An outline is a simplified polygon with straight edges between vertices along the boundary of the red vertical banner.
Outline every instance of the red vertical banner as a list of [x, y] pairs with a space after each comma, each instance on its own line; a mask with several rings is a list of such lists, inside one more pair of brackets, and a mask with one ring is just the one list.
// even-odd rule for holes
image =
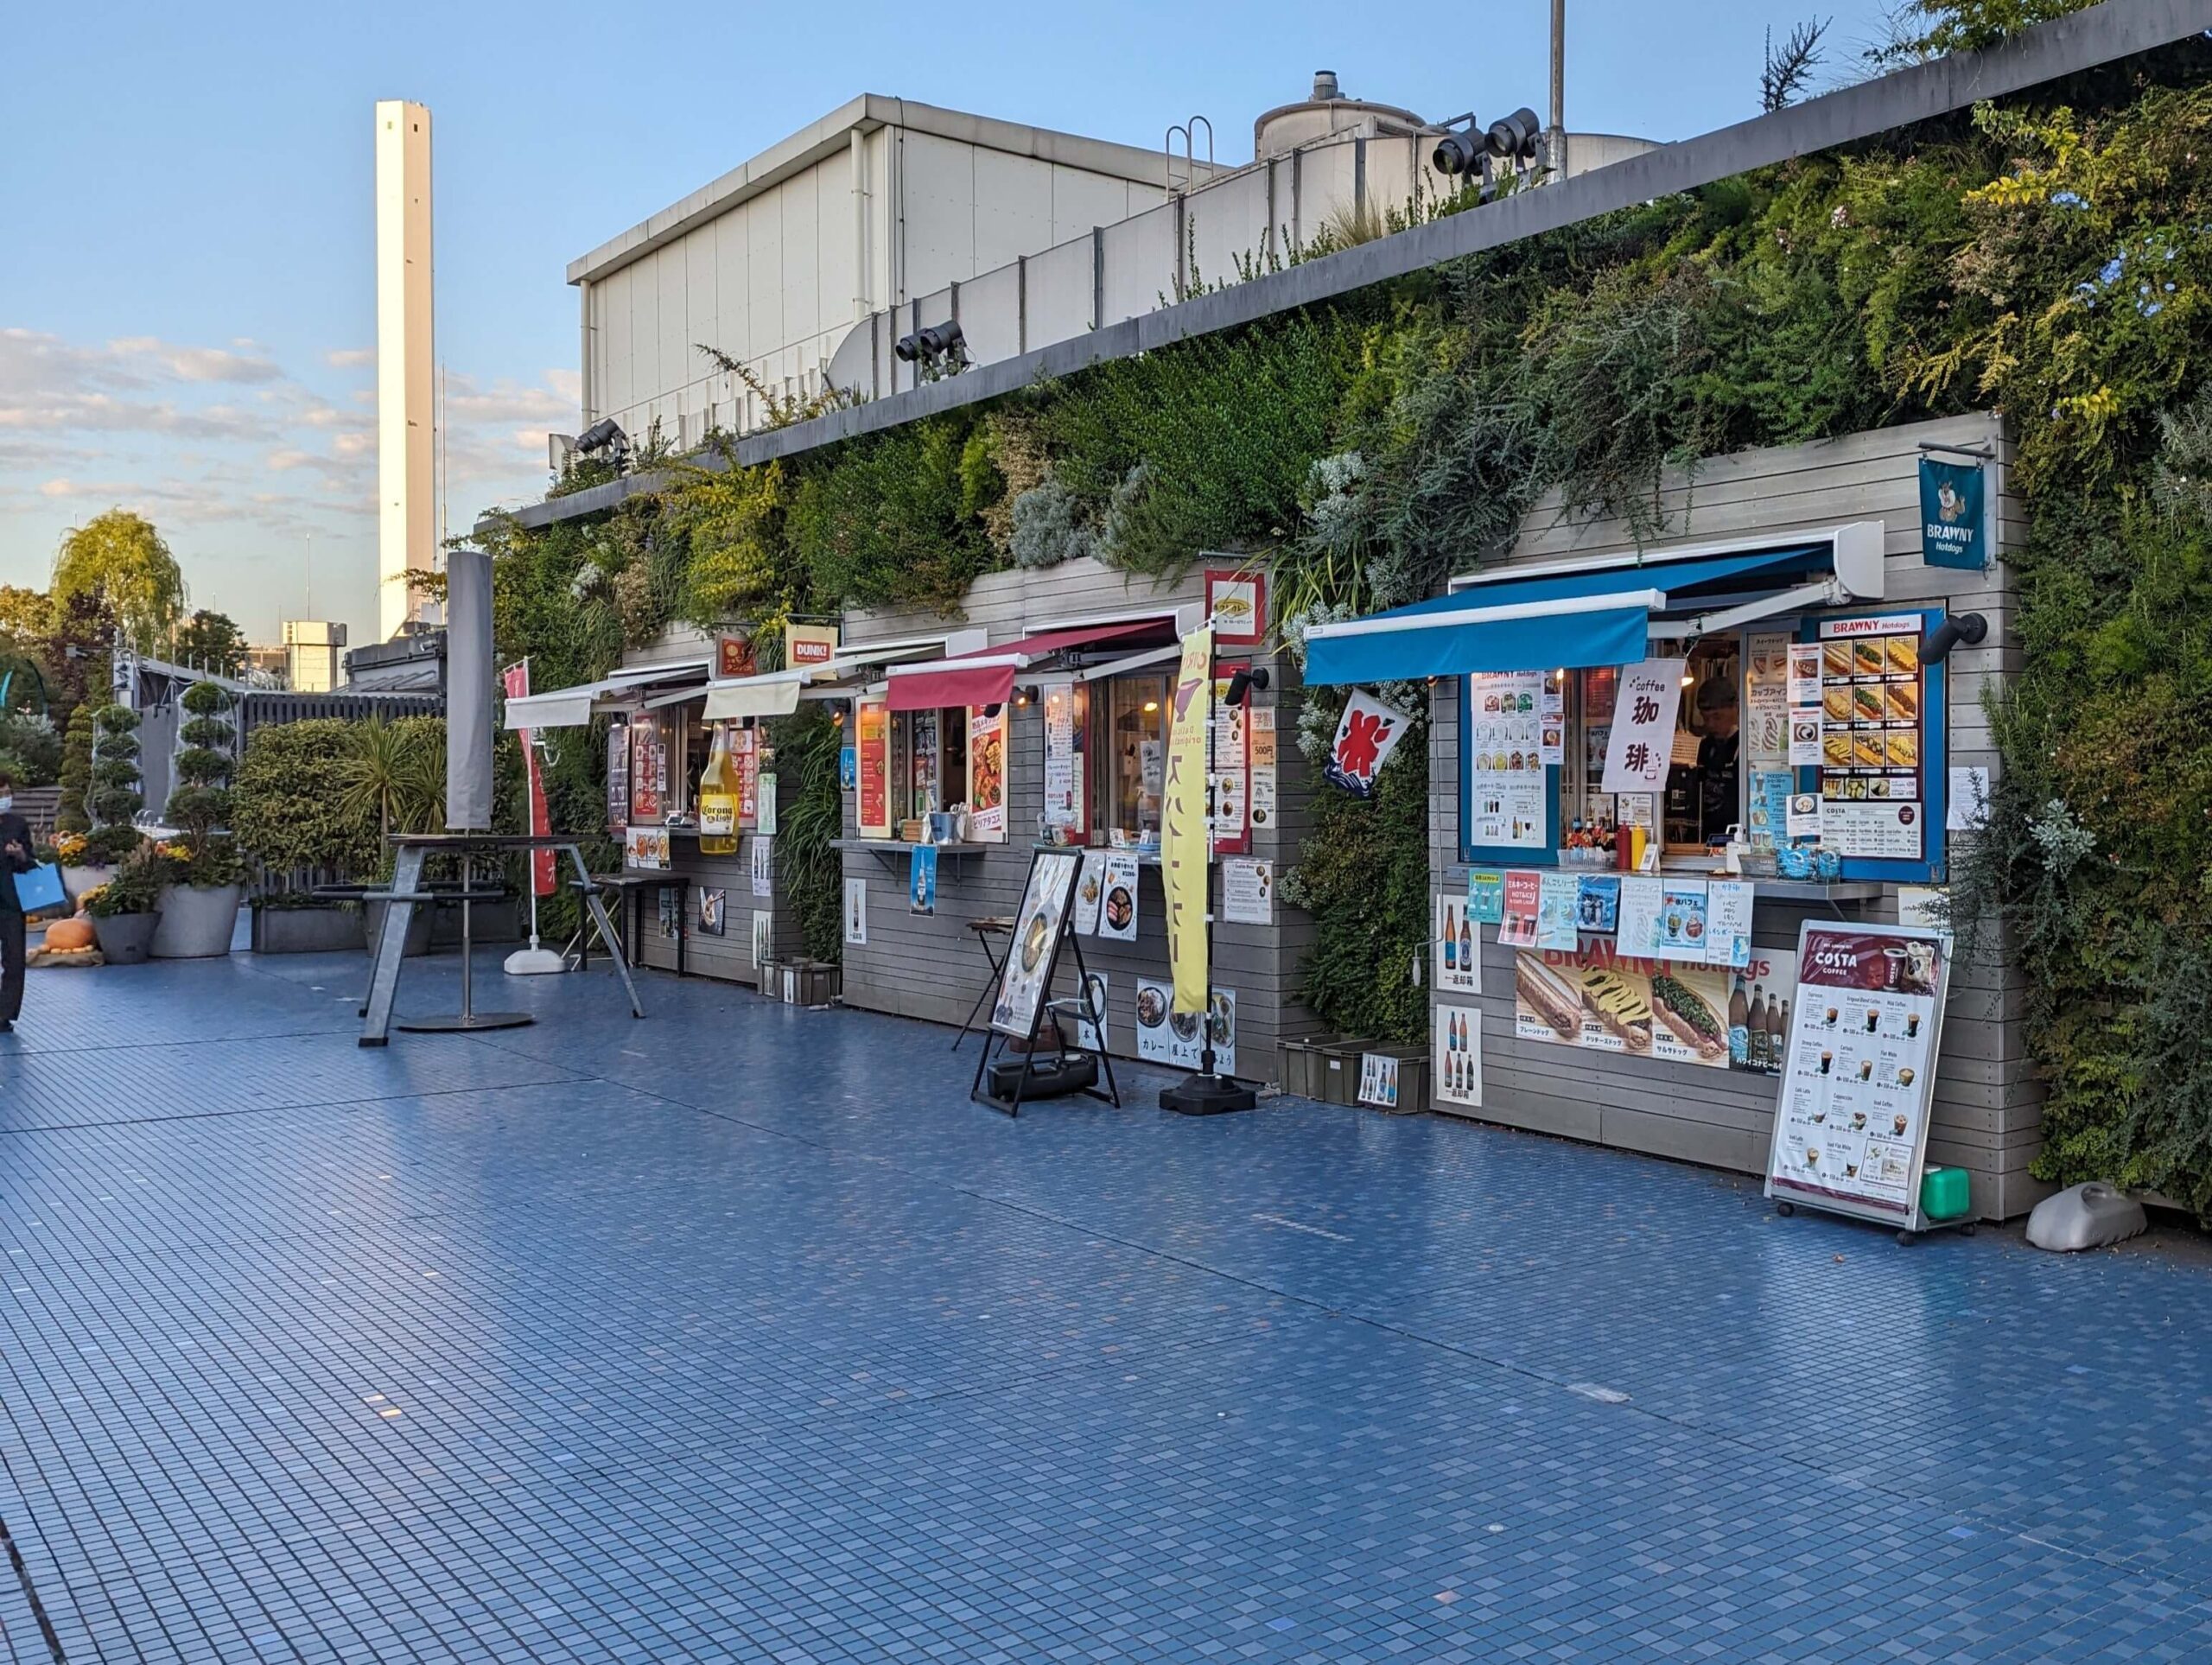
[[[517, 731], [524, 755], [527, 779], [529, 832], [542, 836], [550, 833], [550, 816], [538, 758], [530, 730]], [[553, 895], [556, 883], [556, 851], [545, 849], [531, 852], [531, 882], [533, 894], [541, 898]], [[526, 697], [530, 691], [530, 676], [527, 658], [507, 667], [502, 674], [505, 694], [511, 700]]]

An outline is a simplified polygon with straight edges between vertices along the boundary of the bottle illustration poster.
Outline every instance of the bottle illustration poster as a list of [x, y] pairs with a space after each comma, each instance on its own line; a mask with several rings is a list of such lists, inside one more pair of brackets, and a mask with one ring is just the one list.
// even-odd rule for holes
[[1480, 992], [1480, 941], [1470, 918], [1468, 905], [1463, 898], [1448, 893], [1434, 897], [1435, 928], [1433, 975], [1439, 994], [1473, 994]]
[[1892, 927], [1806, 924], [1800, 937], [1796, 1002], [1790, 1022], [1769, 1169], [1768, 1193], [1891, 1221], [1909, 1221], [1916, 1213], [1947, 974], [1946, 945], [1938, 932]]

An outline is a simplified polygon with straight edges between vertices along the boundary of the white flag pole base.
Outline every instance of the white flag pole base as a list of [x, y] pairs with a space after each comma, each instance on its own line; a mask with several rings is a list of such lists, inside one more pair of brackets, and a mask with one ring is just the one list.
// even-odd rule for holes
[[505, 960], [504, 968], [506, 974], [515, 976], [562, 974], [569, 969], [567, 962], [560, 953], [541, 947], [537, 927], [537, 899], [533, 887], [531, 898], [531, 927], [529, 948], [516, 950]]

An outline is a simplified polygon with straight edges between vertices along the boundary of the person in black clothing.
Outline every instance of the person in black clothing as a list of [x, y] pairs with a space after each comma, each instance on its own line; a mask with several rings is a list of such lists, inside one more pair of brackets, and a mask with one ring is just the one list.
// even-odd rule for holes
[[29, 871], [33, 865], [33, 839], [27, 819], [13, 811], [13, 782], [5, 773], [0, 773], [0, 1033], [10, 1033], [22, 1008], [27, 947], [26, 918], [17, 896], [14, 875]]

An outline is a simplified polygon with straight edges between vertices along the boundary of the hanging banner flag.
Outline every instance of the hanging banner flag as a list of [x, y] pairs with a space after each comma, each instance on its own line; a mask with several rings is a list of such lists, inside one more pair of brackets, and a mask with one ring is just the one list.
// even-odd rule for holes
[[1923, 454], [1918, 463], [1923, 561], [1926, 565], [1979, 571], [1986, 568], [1984, 468], [1978, 463], [1949, 462]]
[[[528, 806], [528, 830], [536, 836], [550, 835], [550, 813], [544, 791], [540, 759], [531, 732], [524, 730], [518, 732], [526, 766]], [[531, 888], [534, 897], [550, 897], [555, 893], [556, 852], [550, 848], [531, 852]], [[502, 674], [505, 695], [510, 700], [526, 697], [530, 691], [529, 661], [525, 658], [506, 668]]]
[[1670, 766], [1686, 660], [1656, 658], [1622, 668], [1602, 781], [1603, 792], [1657, 792], [1665, 789]]
[[933, 845], [918, 844], [913, 848], [910, 860], [910, 912], [918, 915], [934, 915], [936, 903], [938, 851]]
[[737, 771], [739, 787], [738, 820], [740, 827], [754, 828], [758, 822], [759, 748], [760, 734], [758, 729], [738, 728], [731, 734], [731, 757]]
[[1210, 831], [1206, 812], [1210, 687], [1213, 651], [1212, 630], [1204, 626], [1185, 638], [1174, 688], [1162, 802], [1161, 862], [1175, 1014], [1195, 1014], [1206, 1011], [1209, 974], [1205, 925], [1209, 890]]
[[1325, 771], [1327, 779], [1362, 798], [1373, 798], [1377, 774], [1410, 724], [1406, 716], [1361, 690], [1351, 695], [1332, 742], [1331, 759]]

